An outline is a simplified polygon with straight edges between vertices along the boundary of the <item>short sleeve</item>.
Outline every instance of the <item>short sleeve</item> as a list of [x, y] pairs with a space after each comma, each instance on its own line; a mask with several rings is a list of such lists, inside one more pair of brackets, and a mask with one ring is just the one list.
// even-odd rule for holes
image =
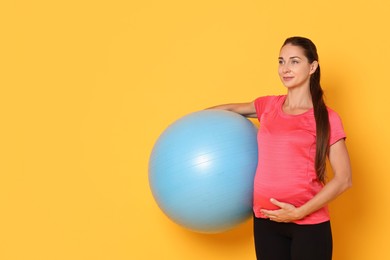
[[257, 116], [259, 120], [260, 121], [262, 114], [267, 111], [268, 108], [272, 107], [272, 104], [276, 102], [279, 98], [280, 100], [280, 96], [265, 96], [255, 99], [254, 104], [256, 110]]
[[342, 121], [339, 115], [334, 111], [328, 108], [330, 127], [330, 145], [332, 145], [341, 139], [345, 139], [347, 137], [346, 136], [342, 123]]

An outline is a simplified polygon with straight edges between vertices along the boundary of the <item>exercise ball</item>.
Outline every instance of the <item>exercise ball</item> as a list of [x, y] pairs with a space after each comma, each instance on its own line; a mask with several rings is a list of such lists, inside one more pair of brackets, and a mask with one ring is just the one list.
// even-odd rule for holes
[[159, 207], [172, 221], [190, 230], [202, 233], [220, 233], [232, 228], [248, 219], [252, 214], [253, 181], [257, 163], [257, 129], [254, 124], [241, 115], [228, 111], [212, 109], [200, 111], [189, 114], [179, 119], [166, 128], [156, 142], [151, 153], [149, 163], [149, 184], [153, 195]]

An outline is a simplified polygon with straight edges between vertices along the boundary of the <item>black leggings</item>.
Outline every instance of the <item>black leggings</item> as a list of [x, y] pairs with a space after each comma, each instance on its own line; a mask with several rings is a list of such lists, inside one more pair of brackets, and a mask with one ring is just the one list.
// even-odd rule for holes
[[268, 219], [263, 219], [254, 217], [254, 235], [256, 254], [258, 260], [332, 260], [332, 236], [330, 222], [328, 221], [323, 223], [310, 225], [300, 225], [293, 223], [280, 223], [272, 221]]

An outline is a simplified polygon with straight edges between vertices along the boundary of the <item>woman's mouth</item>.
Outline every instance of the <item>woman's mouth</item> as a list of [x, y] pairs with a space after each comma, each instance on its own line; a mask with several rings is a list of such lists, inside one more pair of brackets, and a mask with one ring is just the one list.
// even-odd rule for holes
[[293, 79], [295, 77], [290, 76], [288, 77], [283, 77], [283, 81], [289, 81]]

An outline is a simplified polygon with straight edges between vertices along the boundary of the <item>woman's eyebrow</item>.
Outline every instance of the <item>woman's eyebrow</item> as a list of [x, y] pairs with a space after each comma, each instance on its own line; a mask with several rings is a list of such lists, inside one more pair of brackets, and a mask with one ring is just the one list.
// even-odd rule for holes
[[[288, 59], [294, 59], [295, 58], [302, 59], [298, 56], [293, 56]], [[282, 57], [277, 58], [280, 60], [284, 60], [284, 58]]]

